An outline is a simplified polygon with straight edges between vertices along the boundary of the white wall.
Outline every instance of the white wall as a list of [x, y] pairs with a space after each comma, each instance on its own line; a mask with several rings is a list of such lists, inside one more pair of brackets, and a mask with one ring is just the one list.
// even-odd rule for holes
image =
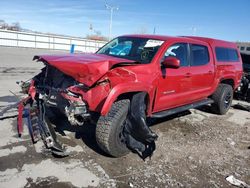
[[0, 46], [9, 46], [18, 47], [37, 48], [48, 49], [61, 50], [65, 50], [69, 51], [73, 43], [75, 46], [75, 51], [88, 52], [95, 52], [107, 42], [103, 41], [89, 40], [88, 39], [72, 37], [61, 36], [57, 35], [41, 34], [25, 32], [21, 32], [4, 30], [0, 29]]

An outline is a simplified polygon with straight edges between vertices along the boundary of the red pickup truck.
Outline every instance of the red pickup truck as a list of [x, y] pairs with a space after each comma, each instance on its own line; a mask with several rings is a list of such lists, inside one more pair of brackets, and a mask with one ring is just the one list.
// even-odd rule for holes
[[[41, 55], [33, 58], [38, 61], [45, 65], [40, 74], [33, 78], [28, 91], [29, 97], [21, 103], [20, 109], [29, 103], [35, 108], [40, 120], [38, 124], [30, 125], [31, 137], [34, 130], [43, 128], [48, 131], [40, 134], [47, 148], [52, 148], [57, 154], [64, 150], [58, 145], [47, 120], [46, 108], [53, 112], [58, 111], [66, 116], [69, 122], [73, 125], [82, 126], [89, 119], [98, 114], [96, 129], [96, 140], [101, 149], [112, 156], [118, 157], [126, 154], [130, 150], [136, 152], [142, 157], [151, 155], [155, 147], [154, 142], [158, 136], [147, 126], [147, 117], [159, 118], [204, 105], [210, 105], [212, 111], [218, 114], [224, 114], [229, 110], [233, 96], [233, 91], [239, 86], [242, 75], [242, 60], [236, 44], [216, 39], [197, 37], [175, 37], [151, 35], [127, 35], [113, 39], [94, 54]], [[19, 123], [21, 118], [20, 114]]]

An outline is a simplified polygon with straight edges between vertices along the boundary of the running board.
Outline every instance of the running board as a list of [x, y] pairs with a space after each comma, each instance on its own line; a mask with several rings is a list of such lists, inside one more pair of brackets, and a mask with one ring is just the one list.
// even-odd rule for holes
[[168, 116], [181, 112], [191, 109], [206, 105], [211, 104], [214, 102], [212, 99], [206, 99], [204, 100], [190, 104], [183, 106], [171, 109], [164, 111], [159, 112], [152, 114], [152, 117], [155, 118], [160, 118]]

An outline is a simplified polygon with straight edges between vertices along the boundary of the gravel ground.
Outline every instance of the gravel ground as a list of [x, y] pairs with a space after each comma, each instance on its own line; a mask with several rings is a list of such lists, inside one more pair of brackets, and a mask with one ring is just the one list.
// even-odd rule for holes
[[[71, 128], [62, 117], [56, 124], [63, 128], [59, 130], [60, 138], [67, 145], [71, 155], [65, 158], [55, 158], [44, 150], [40, 141], [34, 146], [29, 138], [27, 128], [24, 129], [24, 134], [21, 138], [17, 137], [15, 118], [0, 120], [0, 187], [58, 187], [62, 188], [71, 187], [233, 187], [225, 179], [228, 175], [233, 175], [238, 179], [250, 184], [250, 113], [232, 108], [226, 115], [220, 116], [209, 113], [209, 109], [205, 107], [198, 110], [192, 110], [168, 118], [157, 120], [151, 128], [160, 136], [157, 142], [157, 148], [151, 160], [142, 161], [136, 154], [130, 154], [121, 158], [112, 158], [104, 154], [97, 146], [95, 139], [95, 126], [88, 124], [78, 128]], [[15, 103], [17, 99], [11, 92], [19, 96], [19, 88], [15, 82], [28, 79], [37, 73], [42, 66], [38, 63], [32, 61], [33, 55], [41, 54], [62, 53], [61, 52], [15, 48], [6, 48], [0, 47], [0, 111], [4, 110], [7, 106]], [[12, 109], [3, 115], [10, 116], [17, 114], [16, 109]]]

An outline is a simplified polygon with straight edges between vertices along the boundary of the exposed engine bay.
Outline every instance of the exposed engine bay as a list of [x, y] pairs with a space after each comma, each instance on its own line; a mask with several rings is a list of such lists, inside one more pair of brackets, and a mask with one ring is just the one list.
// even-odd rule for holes
[[[41, 138], [45, 144], [46, 148], [50, 149], [53, 154], [61, 156], [67, 156], [68, 154], [62, 144], [58, 142], [56, 134], [54, 128], [51, 124], [49, 118], [48, 111], [54, 113], [58, 112], [66, 116], [71, 125], [75, 125], [79, 126], [83, 125], [86, 120], [90, 115], [87, 111], [86, 103], [81, 100], [80, 96], [67, 90], [68, 87], [77, 85], [78, 83], [72, 78], [64, 74], [58, 70], [48, 64], [42, 69], [41, 73], [34, 77], [30, 83], [22, 83], [22, 89], [24, 93], [29, 94], [29, 96], [22, 101], [19, 105], [18, 128], [19, 136], [22, 132], [22, 115], [27, 119], [30, 136], [31, 136], [33, 143], [35, 143]], [[66, 95], [73, 100], [67, 100], [63, 95]]]
[[[33, 78], [36, 89], [40, 96], [41, 94], [43, 99], [47, 107], [55, 108], [67, 116], [69, 122], [73, 125], [83, 125], [85, 119], [89, 117], [90, 114], [87, 112], [87, 108], [86, 103], [84, 103], [79, 94], [73, 92], [68, 90], [69, 87], [72, 86], [81, 88], [83, 90], [87, 90], [84, 85], [80, 84], [71, 77], [64, 74], [60, 71], [50, 65], [46, 65], [42, 72]], [[68, 100], [62, 95], [66, 96], [73, 100]]]

